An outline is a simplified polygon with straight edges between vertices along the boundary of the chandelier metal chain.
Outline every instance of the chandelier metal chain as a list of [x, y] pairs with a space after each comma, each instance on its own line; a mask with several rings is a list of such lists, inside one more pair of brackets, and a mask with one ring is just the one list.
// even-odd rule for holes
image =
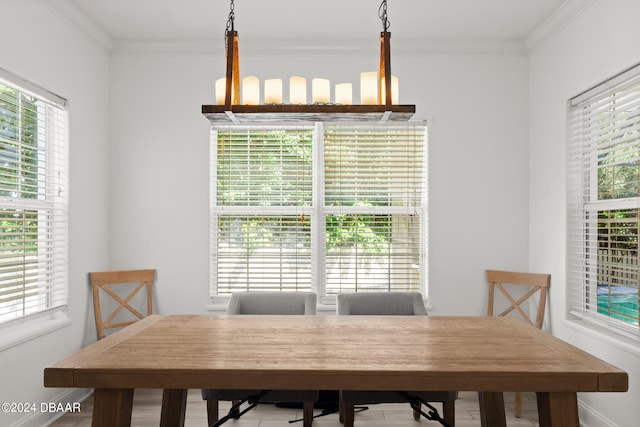
[[388, 18], [387, 7], [387, 0], [382, 0], [382, 2], [380, 6], [379, 5], [378, 15], [382, 22], [384, 32], [387, 32], [390, 26], [390, 22]]
[[227, 42], [228, 44], [227, 38], [228, 40], [228, 35], [230, 31], [235, 31], [235, 4], [234, 0], [230, 0], [230, 9], [227, 22], [226, 24], [225, 35], [225, 46]]

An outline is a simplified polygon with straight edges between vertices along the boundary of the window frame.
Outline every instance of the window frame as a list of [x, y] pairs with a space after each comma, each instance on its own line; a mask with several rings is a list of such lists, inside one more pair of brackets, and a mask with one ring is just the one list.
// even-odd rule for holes
[[[68, 175], [69, 171], [68, 156], [68, 104], [65, 99], [0, 67], [0, 83], [26, 97], [34, 99], [37, 134], [35, 147], [40, 153], [31, 155], [36, 161], [35, 173], [38, 181], [35, 196], [31, 198], [18, 195], [14, 196], [8, 195], [0, 197], [0, 209], [37, 211], [38, 225], [36, 241], [37, 255], [37, 283], [36, 306], [27, 312], [23, 302], [22, 314], [15, 310], [6, 312], [5, 317], [0, 324], [0, 350], [13, 346], [69, 324], [67, 308], [68, 292], [68, 232], [69, 228], [68, 193]], [[22, 138], [18, 136], [14, 143], [8, 137], [5, 143], [22, 145]], [[15, 317], [8, 318], [13, 312]]]
[[[218, 295], [216, 281], [217, 269], [216, 265], [217, 247], [217, 229], [215, 216], [224, 210], [217, 206], [217, 147], [219, 130], [297, 130], [302, 129], [312, 131], [313, 136], [312, 151], [312, 206], [301, 209], [296, 213], [308, 212], [317, 219], [312, 221], [311, 232], [313, 238], [311, 261], [311, 291], [318, 293], [318, 300], [321, 305], [335, 305], [335, 294], [327, 294], [326, 247], [326, 215], [338, 212], [356, 212], [348, 208], [341, 209], [325, 206], [325, 157], [324, 134], [325, 127], [336, 126], [355, 126], [375, 128], [384, 128], [385, 125], [365, 123], [316, 123], [308, 125], [215, 125], [211, 128], [210, 139], [210, 212], [209, 221], [210, 243], [210, 265], [209, 308], [214, 308], [227, 301], [229, 295]], [[427, 300], [428, 296], [427, 278], [428, 274], [428, 230], [427, 205], [428, 201], [427, 170], [428, 135], [426, 123], [421, 121], [401, 124], [389, 123], [391, 127], [404, 125], [413, 132], [418, 132], [413, 128], [420, 128], [422, 157], [421, 170], [420, 206], [414, 207], [412, 213], [420, 219], [419, 234], [419, 290]], [[392, 213], [406, 212], [408, 208], [391, 207], [387, 209]]]
[[[613, 331], [619, 336], [640, 341], [640, 326], [636, 309], [636, 323], [621, 320], [611, 301], [614, 287], [618, 286], [633, 299], [633, 283], [618, 285], [615, 276], [620, 275], [619, 270], [609, 275], [620, 262], [604, 262], [604, 256], [613, 257], [612, 251], [620, 236], [609, 234], [611, 219], [610, 215], [603, 221], [601, 214], [609, 215], [624, 210], [637, 212], [635, 224], [630, 226], [631, 231], [635, 226], [635, 261], [638, 261], [640, 249], [640, 192], [636, 190], [636, 195], [608, 196], [601, 195], [599, 171], [606, 171], [610, 161], [606, 156], [613, 153], [625, 160], [629, 155], [626, 150], [630, 147], [635, 158], [631, 165], [637, 177], [635, 181], [622, 181], [640, 188], [640, 63], [603, 82], [569, 100], [567, 107], [567, 163], [568, 263], [567, 268], [568, 298], [567, 303], [570, 316], [587, 321], [591, 325]], [[622, 109], [622, 114], [632, 118], [629, 126], [632, 133], [630, 144], [618, 149], [618, 143], [614, 141], [602, 147], [598, 137], [609, 132], [599, 130], [606, 125], [611, 126], [616, 131], [615, 135], [626, 135], [627, 123], [618, 124], [616, 101], [627, 92], [631, 97], [631, 111]], [[607, 305], [609, 313], [601, 311], [599, 298], [601, 286], [605, 286], [608, 291]], [[633, 263], [627, 262], [622, 272], [634, 272]], [[617, 160], [612, 166], [622, 165], [629, 168], [628, 161]], [[603, 253], [599, 250], [601, 244], [608, 244]], [[604, 111], [609, 117], [603, 119], [598, 116]], [[607, 234], [603, 234], [603, 223], [607, 225]], [[636, 299], [638, 299], [638, 284], [636, 280]], [[591, 136], [594, 130], [601, 133]], [[636, 279], [640, 278], [636, 267]], [[618, 136], [607, 136], [612, 140]], [[627, 247], [624, 251], [634, 252]], [[615, 182], [611, 188], [615, 191]]]

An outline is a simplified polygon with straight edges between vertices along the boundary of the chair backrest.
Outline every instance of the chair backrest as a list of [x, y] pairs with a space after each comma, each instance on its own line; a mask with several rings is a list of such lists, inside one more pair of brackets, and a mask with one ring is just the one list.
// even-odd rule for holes
[[253, 291], [249, 292], [232, 293], [226, 314], [274, 315], [316, 315], [316, 294], [311, 292], [279, 291]]
[[[487, 316], [494, 316], [494, 311], [495, 289], [497, 287], [507, 299], [510, 305], [497, 316], [505, 316], [514, 311], [518, 312], [522, 318], [524, 320], [540, 329], [542, 328], [544, 316], [547, 294], [547, 290], [550, 286], [551, 274], [544, 274], [486, 270], [486, 276], [489, 286], [489, 291]], [[534, 323], [529, 315], [521, 308], [521, 304], [537, 293], [539, 293], [538, 307]], [[510, 294], [507, 285], [513, 285], [519, 288], [523, 286], [529, 288], [527, 292], [517, 299]]]
[[341, 294], [337, 295], [337, 315], [428, 315], [421, 292], [371, 292], [369, 293], [363, 293]]
[[[93, 291], [93, 298], [97, 335], [99, 340], [105, 337], [105, 331], [112, 328], [120, 328], [134, 323], [140, 319], [152, 314], [152, 287], [157, 271], [153, 269], [141, 270], [111, 271], [89, 273]], [[146, 286], [146, 315], [142, 313], [132, 305], [132, 300]], [[116, 307], [107, 318], [103, 319], [102, 308], [108, 306], [113, 301], [117, 303]], [[122, 297], [117, 289], [123, 289], [125, 292], [133, 288], [126, 297]], [[121, 313], [120, 317], [136, 317], [131, 320], [114, 320]], [[105, 298], [101, 300], [103, 294]]]

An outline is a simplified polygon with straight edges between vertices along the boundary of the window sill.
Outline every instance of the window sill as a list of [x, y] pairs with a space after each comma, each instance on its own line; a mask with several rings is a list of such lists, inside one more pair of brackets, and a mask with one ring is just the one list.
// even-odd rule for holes
[[205, 306], [205, 310], [212, 312], [216, 314], [223, 314], [226, 312], [228, 303], [211, 303], [206, 305]]
[[57, 311], [43, 313], [29, 318], [12, 321], [4, 325], [0, 326], [0, 352], [41, 336], [70, 325], [71, 321], [66, 310], [59, 310]]
[[[227, 308], [229, 301], [229, 297], [224, 297], [213, 297], [209, 304], [205, 305], [205, 310], [218, 314], [222, 314], [226, 313]], [[335, 297], [331, 298], [328, 298], [327, 301], [319, 301], [317, 305], [317, 313], [322, 315], [326, 315], [337, 314], [337, 307], [335, 301]], [[428, 305], [426, 306], [428, 311], [432, 310], [432, 306]]]
[[605, 343], [633, 355], [640, 356], [640, 342], [638, 337], [629, 337], [615, 332], [602, 326], [584, 319], [567, 319], [564, 323], [570, 328], [583, 334], [596, 339], [601, 342]]
[[[212, 312], [216, 314], [222, 314], [226, 313], [227, 308], [229, 300], [229, 297], [215, 297], [209, 304], [205, 305], [205, 310]], [[328, 303], [319, 303], [317, 306], [317, 312], [323, 314], [336, 314], [336, 305]]]

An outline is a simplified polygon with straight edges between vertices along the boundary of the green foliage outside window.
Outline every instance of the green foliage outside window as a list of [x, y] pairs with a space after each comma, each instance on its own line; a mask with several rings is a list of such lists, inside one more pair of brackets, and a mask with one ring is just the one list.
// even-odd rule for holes
[[[38, 199], [38, 124], [37, 101], [7, 86], [0, 84], [0, 197], [11, 199]], [[0, 209], [0, 245], [4, 254], [11, 252], [17, 254], [24, 252], [37, 254], [38, 224], [36, 213], [13, 208]]]
[[[218, 204], [224, 206], [259, 206], [268, 207], [279, 206], [302, 207], [310, 206], [312, 202], [312, 132], [273, 130], [269, 131], [238, 131], [221, 133], [218, 142]], [[391, 231], [391, 217], [387, 215], [365, 214], [327, 215], [327, 250], [358, 245], [374, 253], [383, 253], [389, 250]], [[278, 242], [286, 242], [283, 238], [289, 228], [293, 230], [294, 224], [276, 226], [276, 221], [283, 221], [280, 217], [248, 216], [237, 216], [220, 218], [219, 229], [226, 233], [233, 233], [238, 243], [245, 247], [256, 248], [274, 245]], [[298, 215], [299, 226], [306, 230], [307, 240], [298, 244], [308, 247], [310, 243], [310, 227], [304, 215]], [[358, 200], [354, 199], [349, 206], [384, 205], [388, 201]], [[276, 228], [281, 235], [276, 236]]]
[[[640, 230], [640, 209], [634, 208], [623, 209], [598, 209], [598, 312], [623, 321], [633, 323], [638, 323], [638, 294], [640, 250], [638, 243], [638, 237]], [[613, 110], [606, 112], [604, 123], [609, 127], [599, 128], [597, 180], [597, 200], [601, 202], [640, 199], [640, 145], [637, 141], [640, 137], [640, 111]], [[619, 114], [622, 119], [609, 123], [608, 114]]]
[[38, 198], [38, 122], [37, 101], [33, 98], [20, 93], [16, 90], [0, 84], [0, 196], [15, 198], [32, 199]]
[[[311, 132], [266, 131], [262, 132], [237, 131], [225, 133], [219, 140], [218, 155], [218, 205], [230, 206], [307, 206], [311, 205], [312, 173]], [[242, 133], [235, 140], [236, 133]]]

